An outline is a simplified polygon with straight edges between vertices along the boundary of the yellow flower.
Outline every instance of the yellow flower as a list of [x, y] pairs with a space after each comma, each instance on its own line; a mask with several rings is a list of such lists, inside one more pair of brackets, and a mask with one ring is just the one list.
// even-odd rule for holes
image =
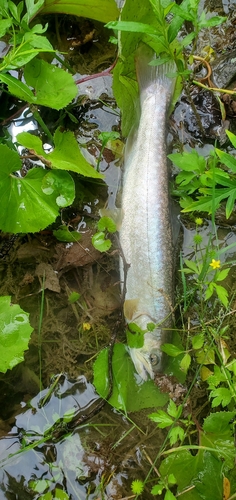
[[220, 260], [211, 259], [213, 260], [211, 261], [210, 265], [212, 268], [212, 269], [216, 270], [214, 269], [219, 269], [220, 267]]
[[86, 331], [87, 330], [88, 332], [91, 328], [91, 325], [88, 323], [83, 323], [83, 330]]

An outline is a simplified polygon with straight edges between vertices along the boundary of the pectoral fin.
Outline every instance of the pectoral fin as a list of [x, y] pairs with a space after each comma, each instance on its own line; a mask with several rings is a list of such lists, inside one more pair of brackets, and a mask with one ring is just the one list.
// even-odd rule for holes
[[139, 301], [139, 299], [129, 299], [125, 300], [123, 308], [124, 312], [124, 315], [127, 320], [128, 321], [132, 321], [133, 318], [138, 307]]

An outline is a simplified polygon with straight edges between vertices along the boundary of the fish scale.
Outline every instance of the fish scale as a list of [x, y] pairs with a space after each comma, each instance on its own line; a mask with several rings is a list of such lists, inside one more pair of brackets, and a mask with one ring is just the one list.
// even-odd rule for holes
[[[143, 348], [130, 348], [130, 353], [136, 369], [140, 376], [145, 380], [163, 369], [163, 356], [160, 345], [168, 340], [171, 323], [171, 313], [173, 298], [173, 248], [168, 180], [165, 139], [166, 133], [166, 118], [172, 95], [173, 81], [164, 75], [170, 71], [170, 65], [154, 67], [149, 67], [146, 58], [141, 56], [137, 63], [137, 72], [140, 90], [141, 112], [139, 125], [136, 137], [129, 149], [125, 159], [122, 201], [122, 222], [120, 232], [120, 242], [127, 269], [125, 282], [126, 288], [125, 292], [124, 313], [127, 323], [133, 322], [146, 331], [149, 322], [159, 325], [153, 332], [145, 332]], [[124, 281], [124, 272], [122, 259], [120, 265], [121, 281]]]

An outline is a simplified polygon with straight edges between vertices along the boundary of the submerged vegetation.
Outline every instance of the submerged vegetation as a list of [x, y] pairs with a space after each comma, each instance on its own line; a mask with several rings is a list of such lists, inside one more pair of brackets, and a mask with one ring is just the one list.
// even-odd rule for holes
[[[177, 272], [176, 325], [172, 343], [163, 345], [163, 351], [168, 354], [166, 373], [161, 377], [142, 383], [137, 379], [125, 343], [115, 343], [118, 327], [116, 323], [108, 347], [100, 351], [93, 365], [95, 387], [101, 397], [96, 408], [78, 416], [71, 396], [70, 405], [62, 414], [54, 409], [49, 417], [45, 406], [57, 395], [61, 374], [29, 404], [29, 421], [37, 413], [44, 425], [35, 424], [24, 430], [21, 445], [6, 458], [13, 459], [51, 442], [57, 445], [61, 438], [73, 450], [72, 435], [76, 426], [91, 425], [90, 420], [106, 401], [128, 419], [128, 414], [148, 407], [149, 421], [165, 431], [161, 444], [157, 448], [148, 473], [136, 479], [129, 477], [130, 498], [158, 497], [167, 500], [181, 498], [185, 500], [233, 500], [236, 496], [234, 429], [236, 412], [236, 372], [234, 324], [229, 322], [234, 312], [234, 288], [231, 294], [228, 283], [235, 263], [234, 256], [235, 242], [227, 244], [227, 239], [219, 239], [217, 219], [219, 210], [223, 209], [227, 221], [234, 211], [236, 195], [236, 161], [233, 150], [236, 146], [236, 135], [226, 130], [224, 149], [214, 137], [209, 154], [203, 156], [190, 145], [177, 144], [169, 158], [178, 169], [171, 192], [180, 202], [183, 214], [189, 214], [186, 224], [192, 229], [187, 254], [181, 254]], [[33, 133], [21, 131], [14, 142], [6, 135], [1, 137], [0, 151], [1, 155], [0, 192], [1, 196], [0, 229], [6, 233], [32, 234], [49, 227], [57, 239], [68, 244], [80, 240], [80, 233], [63, 222], [63, 210], [83, 195], [80, 179], [88, 178], [92, 182], [103, 182], [104, 174], [101, 170], [101, 159], [108, 142], [120, 140], [117, 131], [103, 132], [98, 137], [100, 149], [96, 164], [92, 166], [85, 157], [86, 145], [61, 123], [49, 128], [41, 107], [63, 112], [68, 117], [72, 129], [77, 119], [69, 105], [79, 92], [71, 73], [51, 63], [51, 59], [59, 57], [47, 35], [47, 17], [36, 17], [41, 13], [56, 12], [49, 2], [25, 0], [15, 5], [13, 1], [0, 0], [0, 34], [5, 47], [1, 57], [0, 76], [3, 92], [19, 100], [23, 116], [33, 118], [37, 125]], [[155, 65], [170, 61], [175, 65], [171, 76], [177, 79], [174, 103], [183, 91], [189, 100], [197, 123], [199, 119], [191, 94], [191, 84], [210, 92], [217, 92], [209, 80], [207, 85], [193, 75], [193, 61], [209, 65], [209, 47], [206, 56], [199, 54], [199, 38], [205, 29], [219, 26], [227, 20], [222, 16], [207, 16], [199, 9], [200, 0], [183, 0], [179, 5], [169, 0], [126, 0], [118, 22], [115, 2], [104, 0], [98, 3], [91, 0], [89, 10], [83, 11], [79, 1], [74, 14], [99, 19], [119, 35], [111, 40], [118, 45], [118, 59], [113, 72], [113, 90], [122, 115], [122, 135], [126, 138], [137, 119], [137, 105], [138, 88], [135, 72], [135, 51], [140, 42], [149, 45], [156, 53]], [[32, 329], [28, 316], [18, 305], [11, 305], [9, 296], [0, 297], [1, 330], [0, 334], [1, 356], [0, 371], [4, 374], [23, 360], [23, 353], [27, 349]], [[64, 480], [62, 462], [57, 467], [50, 457], [51, 480], [31, 479], [28, 485], [32, 498], [68, 500], [70, 496], [63, 489]], [[103, 216], [93, 224], [92, 242], [99, 255], [112, 249], [112, 237], [119, 227], [108, 214]], [[108, 477], [102, 475], [98, 486], [87, 489], [86, 498], [108, 498], [104, 492], [114, 472]], [[127, 333], [127, 344], [132, 347], [142, 347], [144, 332], [133, 323]], [[78, 316], [75, 303], [83, 313], [87, 306], [81, 294], [66, 289], [70, 305]], [[42, 271], [42, 298], [38, 332], [40, 386], [41, 388], [41, 330], [43, 318], [45, 275]], [[96, 352], [100, 349], [96, 328], [88, 321], [83, 321], [78, 336], [95, 336]], [[83, 482], [86, 472], [81, 465], [74, 464], [75, 480]], [[199, 388], [205, 399], [199, 409], [194, 407], [195, 394]], [[69, 1], [63, 13], [70, 14], [72, 8]], [[114, 448], [127, 436], [123, 431]], [[151, 331], [155, 326], [151, 322], [147, 327]]]

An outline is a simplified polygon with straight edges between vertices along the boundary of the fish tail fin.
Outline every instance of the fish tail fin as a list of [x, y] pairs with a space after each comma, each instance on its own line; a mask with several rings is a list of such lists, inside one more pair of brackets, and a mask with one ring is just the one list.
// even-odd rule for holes
[[139, 84], [141, 104], [147, 96], [156, 92], [164, 91], [169, 103], [174, 93], [176, 79], [168, 76], [168, 74], [173, 73], [176, 69], [174, 61], [169, 61], [162, 64], [153, 66], [148, 63], [155, 59], [154, 53], [152, 49], [146, 45], [142, 44], [138, 49], [136, 53], [136, 67], [137, 79]]

